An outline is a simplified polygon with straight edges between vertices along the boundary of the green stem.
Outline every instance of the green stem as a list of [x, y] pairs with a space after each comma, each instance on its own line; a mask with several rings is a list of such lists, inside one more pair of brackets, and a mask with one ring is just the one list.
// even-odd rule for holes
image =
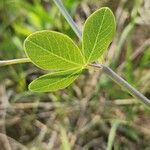
[[10, 65], [16, 64], [25, 63], [31, 62], [29, 58], [20, 58], [20, 59], [6, 60], [4, 60], [0, 61], [0, 67]]
[[82, 33], [74, 22], [72, 18], [67, 11], [64, 6], [61, 0], [53, 0], [59, 9], [62, 14], [65, 18], [72, 28], [74, 32], [75, 32], [79, 39], [81, 39]]
[[93, 64], [89, 65], [91, 66], [102, 69], [104, 73], [105, 73], [113, 80], [118, 84], [125, 89], [132, 95], [137, 99], [141, 100], [143, 102], [147, 105], [150, 106], [150, 100], [147, 98], [133, 87], [126, 81], [113, 71], [113, 70], [106, 66], [101, 64]]
[[[126, 81], [113, 71], [113, 70], [106, 66], [101, 64], [91, 64], [93, 65], [89, 65], [91, 66], [99, 68], [101, 68], [103, 71], [105, 73], [113, 80], [118, 84], [125, 89], [132, 95], [137, 99], [138, 99], [147, 105], [150, 106], [150, 100], [147, 98], [133, 87]], [[76, 24], [71, 17], [63, 5], [62, 1], [60, 0], [53, 0], [60, 10], [64, 17], [65, 17], [67, 21], [73, 29], [75, 33], [76, 33], [80, 40], [82, 40], [82, 33], [78, 28]]]

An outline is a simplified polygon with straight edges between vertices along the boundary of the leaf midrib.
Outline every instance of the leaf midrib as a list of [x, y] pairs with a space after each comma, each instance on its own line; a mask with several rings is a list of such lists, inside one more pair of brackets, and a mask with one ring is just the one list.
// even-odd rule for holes
[[55, 54], [40, 46], [36, 43], [28, 39], [27, 41], [30, 42], [41, 49], [49, 53], [54, 56], [63, 60], [69, 63], [73, 64], [77, 66], [82, 66], [82, 64], [79, 64], [66, 59], [60, 56]]
[[[83, 69], [80, 69], [72, 73], [68, 76], [67, 77], [57, 81], [58, 82], [54, 82], [54, 83], [43, 86], [42, 89], [44, 87], [48, 87], [52, 85], [56, 84], [63, 81], [64, 80], [65, 80], [74, 74], [81, 71]], [[36, 88], [36, 90], [38, 90], [42, 88], [40, 87], [41, 88]], [[78, 76], [75, 78], [76, 79]], [[59, 73], [58, 71], [57, 73]]]
[[87, 61], [87, 64], [91, 58], [92, 55], [96, 46], [96, 45], [98, 38], [99, 35], [101, 31], [103, 22], [104, 22], [104, 20], [107, 9], [106, 8], [103, 14], [102, 21], [99, 28], [98, 33], [96, 37], [96, 39], [93, 47], [89, 57]]

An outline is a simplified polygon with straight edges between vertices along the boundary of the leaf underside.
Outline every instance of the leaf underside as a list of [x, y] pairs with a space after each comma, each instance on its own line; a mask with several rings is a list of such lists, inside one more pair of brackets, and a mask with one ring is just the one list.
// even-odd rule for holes
[[109, 8], [105, 7], [96, 11], [86, 20], [83, 31], [83, 37], [82, 50], [84, 54], [85, 58], [87, 64], [95, 61], [99, 58], [108, 47], [109, 45], [112, 41], [116, 28], [115, 20], [114, 16], [112, 12]]
[[30, 83], [29, 88], [32, 91], [39, 92], [43, 92], [56, 91], [60, 89], [66, 88], [68, 86], [81, 74], [82, 70], [81, 69], [77, 69], [75, 70], [71, 70], [55, 72], [44, 75], [36, 79]]
[[27, 38], [24, 43], [24, 48], [27, 55], [35, 65], [45, 70], [66, 70], [76, 68], [81, 66], [82, 67], [84, 63], [83, 60], [84, 60], [82, 54], [80, 50], [69, 37], [61, 33], [52, 31], [45, 30], [43, 31], [39, 31], [34, 33], [28, 37]]

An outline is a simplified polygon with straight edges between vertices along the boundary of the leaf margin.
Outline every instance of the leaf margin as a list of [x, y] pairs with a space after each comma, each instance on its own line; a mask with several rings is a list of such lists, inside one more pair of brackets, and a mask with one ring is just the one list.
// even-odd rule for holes
[[[43, 75], [39, 77], [34, 80], [28, 85], [28, 89], [31, 91], [36, 92], [53, 92], [59, 90], [61, 90], [67, 87], [75, 81], [79, 76], [82, 72], [84, 68], [79, 68], [79, 67], [75, 69], [73, 69], [62, 71], [56, 71], [49, 73]], [[36, 82], [42, 78], [45, 77], [49, 76], [53, 75], [51, 76], [61, 73], [67, 73], [69, 71], [73, 72], [70, 74], [68, 74], [67, 78], [77, 73], [78, 73], [78, 74], [72, 81], [68, 83], [64, 86], [60, 88], [58, 88], [54, 90], [39, 90], [41, 87], [36, 90], [33, 90], [31, 86]], [[64, 80], [66, 80], [66, 78], [62, 78], [59, 82], [58, 80], [57, 83], [63, 81]], [[56, 83], [52, 83], [55, 84], [56, 84]]]

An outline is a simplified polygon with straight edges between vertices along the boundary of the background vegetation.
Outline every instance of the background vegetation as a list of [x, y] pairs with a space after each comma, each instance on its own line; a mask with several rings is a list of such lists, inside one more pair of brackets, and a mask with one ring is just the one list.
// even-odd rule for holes
[[[99, 70], [94, 70], [91, 68], [89, 72], [85, 72], [76, 82], [64, 90], [52, 93], [33, 93], [27, 90], [28, 84], [35, 78], [45, 73], [32, 64], [21, 64], [0, 68], [0, 150], [23, 150], [21, 149], [35, 150], [111, 150], [113, 146], [113, 150], [150, 150], [150, 110], [136, 100]], [[150, 2], [146, 0], [77, 0], [64, 0], [65, 6], [81, 30], [86, 19], [92, 12], [101, 7], [106, 6], [110, 7], [113, 11], [116, 17], [117, 23], [117, 32], [113, 41], [102, 62], [109, 65], [114, 70], [150, 99], [150, 6]], [[0, 0], [0, 60], [26, 57], [22, 47], [24, 39], [30, 34], [36, 31], [46, 29], [59, 31], [68, 35], [79, 43], [79, 40], [57, 8], [52, 0]]]

